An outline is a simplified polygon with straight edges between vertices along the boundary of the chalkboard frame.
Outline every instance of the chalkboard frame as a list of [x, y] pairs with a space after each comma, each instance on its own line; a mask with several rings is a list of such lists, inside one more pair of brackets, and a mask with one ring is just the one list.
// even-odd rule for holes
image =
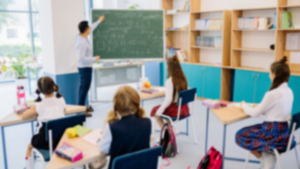
[[[160, 61], [165, 60], [165, 56], [166, 50], [165, 52], [166, 40], [165, 23], [165, 19], [164, 14], [165, 16], [165, 10], [163, 9], [106, 9], [98, 8], [94, 8], [90, 10], [90, 17], [91, 23], [93, 20], [93, 11], [97, 10], [108, 11], [125, 11], [123, 10], [128, 11], [160, 11], [162, 12], [163, 28], [162, 26], [163, 38], [163, 44], [162, 49], [163, 47], [163, 53], [161, 57], [162, 58], [134, 58], [122, 59], [118, 58], [114, 59], [113, 58], [111, 59], [101, 58], [100, 61], [103, 62], [121, 61], [136, 60], [153, 61]], [[91, 39], [91, 44], [93, 47], [93, 33], [92, 31], [90, 35]], [[93, 55], [95, 58], [94, 52]]]

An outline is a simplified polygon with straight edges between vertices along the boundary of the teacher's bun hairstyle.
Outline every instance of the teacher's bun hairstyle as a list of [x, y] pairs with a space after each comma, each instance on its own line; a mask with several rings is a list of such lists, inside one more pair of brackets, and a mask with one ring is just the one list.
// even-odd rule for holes
[[270, 90], [272, 90], [276, 88], [282, 84], [282, 83], [287, 82], [289, 81], [290, 73], [289, 65], [287, 63], [287, 57], [285, 56], [279, 61], [277, 61], [272, 64], [270, 68], [271, 72], [276, 75], [274, 79], [271, 87]]
[[84, 33], [89, 26], [88, 23], [88, 21], [81, 21], [78, 26], [78, 28], [80, 32], [80, 33]]

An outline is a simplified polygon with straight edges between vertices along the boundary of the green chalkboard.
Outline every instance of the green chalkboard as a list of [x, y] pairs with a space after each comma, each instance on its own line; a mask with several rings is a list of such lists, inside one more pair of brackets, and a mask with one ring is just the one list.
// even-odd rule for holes
[[114, 10], [92, 9], [92, 21], [94, 22], [98, 20], [99, 16], [105, 15], [105, 20], [94, 30], [92, 34], [93, 50], [94, 56], [100, 55], [102, 59], [162, 59], [164, 56], [164, 31], [163, 10]]

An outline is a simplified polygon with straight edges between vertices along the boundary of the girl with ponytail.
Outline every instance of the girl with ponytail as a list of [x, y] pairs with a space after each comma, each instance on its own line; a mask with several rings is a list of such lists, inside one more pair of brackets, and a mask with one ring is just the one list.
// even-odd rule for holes
[[[38, 134], [34, 135], [28, 147], [26, 155], [26, 169], [30, 169], [33, 168], [32, 160], [31, 155], [31, 151], [33, 147], [40, 149], [49, 149], [49, 143], [45, 139], [46, 134], [45, 131], [45, 123], [50, 120], [61, 118], [65, 116], [65, 112], [66, 104], [64, 99], [59, 92], [59, 87], [56, 85], [51, 77], [46, 76], [39, 79], [37, 84], [38, 88], [36, 91], [37, 97], [36, 101], [35, 99], [36, 104], [29, 109], [20, 116], [24, 119], [27, 119], [36, 116], [38, 121], [43, 126], [40, 129]], [[55, 149], [60, 140], [53, 140], [53, 148]], [[41, 98], [40, 94], [44, 94], [44, 99]]]
[[136, 90], [131, 87], [127, 86], [121, 86], [117, 91], [113, 99], [113, 110], [110, 111], [105, 121], [106, 123], [105, 128], [99, 147], [101, 154], [100, 158], [94, 162], [90, 164], [90, 168], [101, 168], [105, 165], [107, 161], [106, 156], [110, 156], [109, 169], [111, 168], [112, 161], [118, 156], [137, 151], [145, 149], [150, 148], [151, 126], [151, 122], [149, 118], [145, 118], [145, 113], [144, 109], [140, 107], [140, 97]]
[[[263, 124], [258, 124], [248, 127], [246, 127], [238, 131], [236, 135], [236, 143], [241, 147], [250, 151], [256, 157], [260, 160], [262, 169], [273, 169], [276, 161], [274, 154], [267, 153], [273, 149], [282, 150], [286, 148], [289, 139], [288, 122], [290, 118], [294, 98], [292, 90], [289, 88], [288, 83], [290, 75], [290, 71], [289, 67], [287, 63], [287, 58], [283, 57], [281, 60], [273, 63], [270, 68], [270, 77], [272, 84], [269, 91], [265, 95], [261, 103], [257, 107], [253, 108], [249, 106], [244, 102], [241, 103], [241, 106], [244, 112], [250, 116], [257, 117], [260, 115], [264, 115], [265, 116]], [[295, 145], [295, 141], [293, 140], [292, 144]]]

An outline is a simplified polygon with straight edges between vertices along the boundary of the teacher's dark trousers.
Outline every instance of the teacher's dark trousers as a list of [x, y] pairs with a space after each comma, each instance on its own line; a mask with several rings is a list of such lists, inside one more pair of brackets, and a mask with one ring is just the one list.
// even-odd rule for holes
[[80, 83], [79, 96], [79, 100], [78, 105], [85, 105], [85, 102], [87, 97], [88, 91], [89, 91], [92, 79], [92, 68], [78, 68], [80, 77]]

